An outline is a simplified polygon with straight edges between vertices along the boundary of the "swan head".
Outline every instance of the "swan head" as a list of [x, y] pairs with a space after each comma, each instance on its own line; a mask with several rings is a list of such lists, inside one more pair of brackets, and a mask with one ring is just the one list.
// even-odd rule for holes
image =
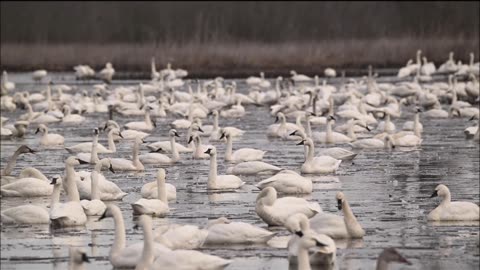
[[393, 137], [390, 135], [387, 136], [386, 135], [384, 140], [386, 147], [390, 147], [394, 149], [395, 147], [395, 145]]
[[135, 144], [137, 145], [141, 145], [142, 143], [146, 143], [145, 142], [140, 136], [137, 136], [135, 139]]
[[342, 210], [342, 203], [344, 202], [345, 198], [345, 196], [343, 192], [338, 192], [336, 195], [337, 204], [338, 210]]
[[89, 163], [77, 158], [76, 156], [70, 156], [70, 158], [69, 156], [65, 162], [65, 164], [72, 166], [83, 164], [89, 164]]
[[392, 248], [387, 248], [382, 251], [378, 258], [378, 262], [383, 261], [388, 263], [389, 262], [395, 262], [411, 265], [411, 263], [400, 254], [396, 249]]
[[58, 185], [62, 184], [63, 181], [60, 175], [56, 175], [52, 177], [52, 180], [50, 184], [54, 185]]
[[85, 262], [88, 263], [90, 262], [88, 257], [85, 252], [81, 249], [73, 247], [70, 247], [69, 251], [70, 261], [72, 263], [75, 265], [81, 265]]
[[258, 194], [256, 199], [256, 203], [260, 203], [266, 205], [272, 205], [275, 201], [277, 197], [277, 191], [272, 187], [266, 187]]
[[109, 134], [113, 135], [118, 136], [121, 138], [124, 138], [119, 129], [117, 128], [112, 128], [111, 130], [110, 128]]
[[112, 64], [109, 62], [107, 62], [106, 65], [107, 68], [112, 68]]
[[310, 232], [305, 234], [302, 232], [301, 240], [299, 244], [301, 248], [305, 249], [309, 249], [314, 247], [318, 248], [318, 251], [322, 253], [329, 254], [335, 252], [336, 248], [335, 244], [331, 238], [327, 236], [322, 234], [312, 233]]
[[121, 215], [121, 211], [120, 209], [117, 205], [113, 204], [108, 204], [107, 207], [104, 212], [97, 221], [100, 221], [105, 218], [112, 217], [114, 216], [114, 213], [120, 213]]
[[447, 186], [446, 186], [442, 184], [438, 184], [433, 193], [430, 197], [430, 198], [437, 197], [437, 196], [442, 198], [447, 196], [451, 193], [450, 192]]
[[100, 170], [102, 168], [108, 168], [112, 173], [116, 173], [115, 172], [113, 168], [113, 164], [112, 166], [111, 159], [109, 158], [104, 158], [100, 160], [97, 164], [102, 167], [95, 169]]
[[198, 123], [198, 121], [201, 119], [196, 118], [195, 122], [190, 126], [190, 129], [193, 131], [197, 131], [203, 133], [205, 132], [203, 131]]
[[20, 146], [17, 150], [17, 152], [22, 153], [36, 153], [36, 151], [32, 149], [25, 145]]
[[171, 129], [169, 132], [169, 136], [172, 137], [180, 137], [175, 129]]
[[290, 73], [292, 76], [298, 75], [297, 74], [295, 70], [291, 70]]
[[48, 131], [48, 127], [47, 129], [46, 125], [42, 124], [39, 124], [37, 129], [35, 133], [36, 134], [40, 132], [43, 134], [44, 133]]
[[289, 231], [296, 234], [301, 237], [303, 236], [303, 232], [309, 229], [309, 220], [307, 216], [305, 214], [301, 213], [296, 213], [287, 218], [286, 222], [284, 223], [284, 227]]
[[333, 121], [331, 120], [335, 121], [336, 120], [334, 116], [333, 115], [329, 115], [327, 118], [327, 121]]
[[216, 155], [217, 151], [216, 153], [216, 149], [214, 146], [213, 148], [209, 148], [203, 153], [208, 154], [211, 156]]
[[151, 227], [152, 222], [152, 218], [148, 215], [144, 214], [139, 217], [137, 222], [134, 226], [133, 229], [139, 229], [140, 226], [145, 229], [146, 225], [147, 226]]

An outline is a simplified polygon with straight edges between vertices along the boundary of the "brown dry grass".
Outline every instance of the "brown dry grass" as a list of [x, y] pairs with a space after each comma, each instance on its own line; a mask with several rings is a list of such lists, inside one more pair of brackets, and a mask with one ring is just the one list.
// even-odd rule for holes
[[417, 49], [421, 49], [427, 57], [437, 63], [445, 61], [449, 51], [454, 51], [456, 59], [467, 61], [469, 52], [474, 52], [478, 57], [479, 49], [478, 39], [448, 38], [424, 39], [400, 38], [394, 39], [359, 40], [337, 40], [318, 42], [297, 42], [270, 44], [246, 42], [240, 43], [179, 44], [62, 44], [53, 45], [49, 44], [1, 44], [1, 69], [24, 71], [42, 68], [59, 71], [72, 70], [73, 65], [82, 64], [88, 64], [98, 70], [108, 61], [112, 62], [117, 71], [150, 72], [150, 57], [155, 56], [158, 69], [170, 61], [174, 67], [181, 67], [189, 70], [192, 76], [239, 75], [255, 73], [261, 70], [271, 73], [285, 73], [292, 69], [311, 74], [316, 73], [321, 73], [325, 67], [344, 68], [364, 68], [370, 64], [376, 67], [400, 67], [409, 59], [413, 58]]

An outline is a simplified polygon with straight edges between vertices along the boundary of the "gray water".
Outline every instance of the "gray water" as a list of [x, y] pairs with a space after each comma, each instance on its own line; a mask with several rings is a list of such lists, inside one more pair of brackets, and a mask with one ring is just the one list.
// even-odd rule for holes
[[[314, 192], [304, 198], [318, 201], [325, 211], [339, 214], [336, 207], [335, 194], [340, 190], [345, 193], [358, 220], [367, 232], [363, 240], [337, 241], [337, 262], [339, 269], [374, 269], [376, 258], [383, 248], [394, 247], [412, 262], [412, 266], [392, 265], [390, 269], [478, 269], [480, 259], [478, 223], [462, 224], [435, 224], [427, 222], [426, 215], [437, 206], [439, 200], [429, 198], [437, 184], [445, 184], [450, 188], [453, 200], [464, 200], [479, 203], [479, 144], [465, 139], [462, 131], [472, 123], [459, 118], [436, 120], [421, 119], [424, 126], [423, 141], [420, 149], [396, 149], [392, 151], [361, 151], [353, 162], [343, 162], [335, 175], [314, 176]], [[1, 269], [67, 269], [68, 245], [84, 247], [91, 260], [86, 269], [113, 269], [107, 258], [114, 238], [113, 219], [105, 219], [99, 222], [94, 217], [84, 228], [50, 229], [48, 225], [30, 226], [1, 226]], [[181, 154], [182, 160], [173, 166], [167, 168], [167, 181], [177, 187], [177, 201], [170, 203], [171, 213], [165, 219], [155, 218], [154, 225], [177, 223], [205, 226], [209, 219], [225, 216], [233, 220], [247, 222], [266, 228], [255, 212], [255, 199], [258, 192], [252, 185], [270, 176], [241, 177], [248, 185], [238, 192], [222, 193], [207, 193], [208, 160], [193, 160], [190, 154]], [[266, 127], [274, 121], [266, 107], [247, 106], [247, 115], [242, 119], [220, 119], [220, 126], [235, 126], [247, 131], [242, 140], [234, 142], [234, 148], [249, 147], [268, 150], [263, 161], [298, 172], [303, 161], [303, 148], [292, 141], [270, 140], [265, 136]], [[230, 246], [201, 247], [203, 252], [234, 260], [226, 269], [289, 269], [286, 248], [276, 248], [265, 245], [245, 246]], [[24, 144], [41, 151], [36, 154], [25, 154], [19, 158], [13, 174], [17, 176], [21, 169], [28, 166], [36, 167], [49, 177], [64, 172], [63, 162], [69, 155], [64, 149], [42, 149], [39, 145], [39, 135], [34, 134], [35, 127], [31, 127], [24, 139], [1, 141], [1, 168], [18, 146]], [[134, 223], [130, 204], [140, 198], [140, 189], [142, 185], [155, 179], [157, 166], [147, 165], [143, 173], [103, 172], [106, 178], [113, 181], [129, 194], [121, 201], [113, 202], [121, 208], [126, 224], [128, 244], [143, 240], [142, 231], [133, 229]], [[67, 146], [91, 140], [91, 132], [94, 127], [103, 126], [108, 116], [104, 115], [87, 115], [87, 121], [80, 125], [67, 127], [62, 124], [49, 124], [50, 132], [63, 134]], [[168, 139], [169, 123], [175, 119], [170, 116], [165, 119], [157, 118], [158, 126], [146, 141], [151, 142]], [[1, 201], [1, 210], [27, 203], [48, 205], [49, 197], [32, 199], [3, 197]], [[9, 74], [11, 81], [17, 82], [17, 88], [34, 92], [45, 89], [45, 85], [32, 84], [30, 78], [22, 74]], [[76, 83], [70, 74], [54, 74], [53, 79], [59, 83], [76, 84], [79, 89], [91, 90], [91, 83]], [[117, 152], [111, 156], [131, 158], [131, 142], [117, 142]], [[224, 174], [228, 164], [223, 162], [224, 144], [213, 143], [218, 149], [219, 173]], [[398, 131], [406, 120], [412, 120], [413, 115], [407, 107], [400, 118], [395, 120]], [[143, 117], [117, 118], [120, 125]], [[75, 170], [93, 170], [92, 165], [80, 165]], [[137, 81], [115, 81], [114, 85], [139, 83]], [[280, 237], [289, 235], [284, 229], [275, 229]], [[185, 131], [180, 131], [180, 143], [186, 143]], [[100, 143], [106, 145], [106, 134], [101, 134]], [[13, 118], [16, 114], [2, 112], [2, 115]], [[245, 86], [239, 81], [240, 92], [245, 92]], [[140, 152], [149, 152], [143, 145]], [[203, 124], [212, 124], [208, 119]], [[325, 127], [315, 127], [319, 131]], [[317, 150], [325, 146], [317, 145]]]

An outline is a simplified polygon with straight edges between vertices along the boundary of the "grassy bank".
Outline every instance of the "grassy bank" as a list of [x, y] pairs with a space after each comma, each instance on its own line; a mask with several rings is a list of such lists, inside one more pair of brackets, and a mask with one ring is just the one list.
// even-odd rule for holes
[[325, 67], [333, 67], [338, 69], [351, 68], [364, 68], [370, 64], [378, 68], [403, 66], [408, 59], [414, 58], [417, 49], [421, 49], [429, 60], [437, 64], [442, 63], [447, 59], [449, 51], [455, 51], [455, 58], [464, 62], [468, 61], [468, 54], [473, 51], [477, 57], [479, 53], [479, 37], [470, 39], [458, 38], [413, 39], [409, 38], [365, 40], [338, 40], [318, 42], [297, 42], [269, 44], [261, 43], [244, 43], [172, 44], [156, 44], [152, 43], [134, 44], [24, 44], [1, 43], [1, 70], [26, 71], [42, 68], [53, 71], [69, 71], [76, 64], [88, 64], [98, 70], [108, 61], [112, 62], [117, 71], [150, 72], [150, 57], [155, 56], [158, 70], [168, 62], [172, 62], [174, 68], [180, 67], [188, 70], [192, 76], [206, 77], [219, 75], [242, 76], [264, 71], [269, 75], [288, 73], [292, 69], [309, 74], [322, 74]]

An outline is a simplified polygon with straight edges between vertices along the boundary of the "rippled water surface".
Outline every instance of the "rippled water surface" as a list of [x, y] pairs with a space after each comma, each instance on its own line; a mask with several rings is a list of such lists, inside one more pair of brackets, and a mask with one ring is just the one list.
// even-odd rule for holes
[[[365, 151], [360, 152], [353, 162], [343, 162], [335, 175], [314, 177], [314, 192], [306, 198], [318, 201], [325, 211], [337, 213], [335, 194], [340, 190], [345, 193], [358, 220], [367, 232], [363, 240], [337, 242], [337, 257], [339, 269], [373, 269], [378, 255], [384, 247], [395, 247], [412, 262], [413, 266], [393, 265], [391, 269], [479, 269], [479, 224], [433, 224], [427, 222], [426, 216], [440, 201], [429, 198], [437, 184], [446, 184], [451, 190], [453, 200], [465, 200], [479, 203], [479, 144], [464, 138], [463, 130], [472, 123], [459, 118], [436, 120], [421, 119], [424, 126], [422, 149]], [[30, 226], [1, 226], [1, 269], [67, 269], [68, 245], [83, 246], [92, 259], [87, 269], [112, 269], [107, 257], [114, 238], [113, 219], [107, 219], [97, 222], [92, 218], [83, 229], [50, 230], [48, 225]], [[252, 185], [269, 176], [241, 177], [248, 185], [238, 192], [230, 193], [207, 193], [206, 188], [209, 160], [193, 160], [190, 154], [182, 154], [180, 163], [167, 168], [167, 182], [175, 185], [177, 189], [177, 200], [170, 203], [171, 212], [166, 219], [154, 219], [154, 225], [174, 223], [205, 225], [209, 219], [225, 216], [234, 220], [247, 222], [263, 227], [267, 227], [255, 213], [255, 199], [258, 192]], [[241, 141], [234, 142], [234, 148], [249, 147], [267, 150], [265, 161], [281, 167], [298, 171], [303, 161], [303, 147], [295, 145], [294, 141], [268, 140], [265, 134], [266, 126], [274, 122], [267, 107], [247, 106], [247, 114], [242, 120], [220, 119], [220, 126], [236, 126], [247, 131]], [[258, 245], [254, 246], [227, 246], [205, 247], [201, 251], [234, 260], [227, 269], [288, 269], [287, 249]], [[3, 169], [9, 157], [19, 145], [25, 144], [41, 151], [36, 154], [24, 154], [19, 159], [12, 175], [18, 175], [21, 169], [33, 165], [49, 177], [64, 172], [63, 162], [69, 155], [64, 149], [42, 149], [39, 145], [39, 137], [32, 126], [23, 140], [1, 140], [1, 164]], [[143, 237], [141, 230], [135, 230], [130, 204], [140, 198], [140, 189], [142, 185], [155, 179], [156, 166], [148, 165], [143, 173], [104, 172], [106, 178], [118, 184], [122, 190], [129, 193], [123, 200], [115, 203], [121, 207], [126, 224], [128, 244], [141, 241]], [[103, 125], [108, 116], [104, 115], [87, 115], [87, 121], [80, 125], [66, 128], [63, 124], [49, 124], [50, 132], [62, 134], [65, 138], [67, 146], [91, 140], [92, 128]], [[146, 141], [151, 142], [168, 139], [169, 123], [175, 119], [170, 116], [165, 119], [158, 118], [157, 127]], [[2, 197], [1, 210], [27, 203], [46, 205], [50, 202], [48, 197], [31, 199]], [[10, 74], [10, 80], [17, 82], [17, 88], [34, 92], [45, 89], [45, 85], [34, 85], [28, 76], [20, 74]], [[56, 74], [52, 76], [56, 82], [76, 84], [79, 89], [92, 90], [92, 85], [88, 83], [76, 83], [71, 75]], [[117, 144], [117, 153], [111, 156], [131, 158], [131, 142], [124, 141]], [[223, 162], [224, 144], [213, 143], [219, 149], [219, 173], [225, 173], [228, 164]], [[414, 116], [406, 108], [400, 119], [394, 119], [397, 129]], [[144, 117], [116, 118], [121, 125]], [[114, 85], [139, 83], [137, 81], [114, 81]], [[76, 170], [93, 170], [92, 165], [80, 165]], [[285, 230], [275, 229], [280, 237], [288, 235]], [[181, 144], [186, 142], [185, 132], [180, 130]], [[106, 134], [101, 134], [100, 143], [107, 145]], [[239, 92], [246, 91], [244, 84], [239, 81]], [[2, 113], [2, 116], [15, 117], [12, 113]], [[146, 147], [142, 145], [141, 152], [149, 152]], [[325, 127], [315, 127], [321, 131]], [[325, 146], [317, 145], [317, 150]], [[210, 119], [203, 124], [210, 124]]]

